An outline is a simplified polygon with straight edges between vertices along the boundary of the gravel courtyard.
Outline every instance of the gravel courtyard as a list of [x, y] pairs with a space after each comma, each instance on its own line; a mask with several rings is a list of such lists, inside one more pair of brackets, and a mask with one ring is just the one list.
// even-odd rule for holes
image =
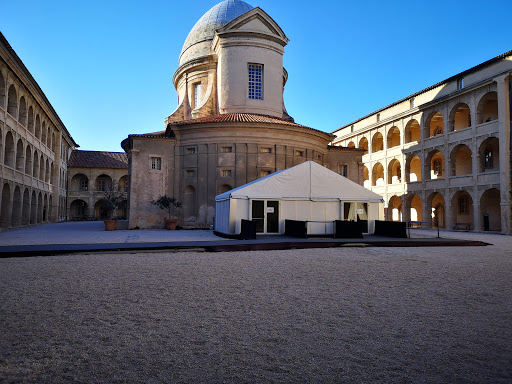
[[274, 252], [98, 254], [0, 260], [0, 383], [406, 383], [512, 383], [512, 236], [467, 234], [495, 245], [484, 247], [384, 248], [348, 248], [295, 250]]

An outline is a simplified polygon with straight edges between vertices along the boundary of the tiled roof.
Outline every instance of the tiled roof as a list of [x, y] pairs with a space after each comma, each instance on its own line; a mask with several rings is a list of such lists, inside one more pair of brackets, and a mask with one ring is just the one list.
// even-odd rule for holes
[[309, 127], [291, 122], [271, 116], [254, 114], [244, 113], [230, 113], [226, 114], [221, 114], [190, 120], [183, 121], [179, 122], [174, 122], [169, 124], [173, 126], [188, 125], [204, 123], [212, 123], [233, 122], [238, 123], [263, 123], [285, 125], [297, 127], [308, 128]]
[[342, 146], [332, 145], [328, 145], [328, 149], [331, 150], [344, 150], [361, 152], [365, 151], [365, 149], [359, 148], [353, 148]]
[[170, 138], [174, 138], [175, 137], [166, 135], [166, 131], [161, 131], [157, 132], [141, 134], [131, 134], [128, 136], [139, 137], [158, 138], [166, 137]]
[[71, 155], [68, 163], [68, 167], [87, 168], [105, 168], [128, 169], [128, 162], [126, 153], [122, 152], [108, 152], [94, 151], [74, 150]]

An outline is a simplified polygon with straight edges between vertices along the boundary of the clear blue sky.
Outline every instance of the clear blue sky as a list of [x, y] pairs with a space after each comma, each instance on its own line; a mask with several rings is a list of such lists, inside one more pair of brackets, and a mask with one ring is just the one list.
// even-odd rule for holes
[[[285, 89], [285, 106], [298, 123], [329, 132], [393, 102], [512, 49], [512, 33], [510, 27], [512, 1], [397, 0], [393, 1], [303, 1], [247, 0], [250, 5], [261, 7], [279, 24], [290, 40], [283, 60], [290, 77]], [[164, 117], [172, 113], [177, 106], [177, 98], [172, 79], [184, 40], [196, 21], [219, 1], [215, 0], [174, 1], [170, 0], [101, 0], [25, 0], [21, 1], [4, 1], [1, 8], [0, 29], [41, 87], [77, 143], [85, 150], [121, 151], [120, 142], [130, 134], [164, 130]]]

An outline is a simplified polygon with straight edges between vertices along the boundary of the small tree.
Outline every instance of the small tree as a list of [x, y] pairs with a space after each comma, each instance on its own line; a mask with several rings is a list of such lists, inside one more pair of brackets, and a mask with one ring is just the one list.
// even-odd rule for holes
[[117, 210], [124, 207], [126, 203], [126, 194], [124, 191], [120, 191], [110, 186], [103, 192], [103, 197], [100, 201], [102, 206], [102, 209], [106, 212], [108, 219], [112, 220], [117, 218]]
[[168, 214], [168, 220], [172, 220], [171, 219], [176, 217], [176, 213], [178, 209], [182, 207], [182, 203], [178, 201], [177, 200], [176, 198], [165, 195], [161, 195], [163, 196], [159, 196], [156, 200], [149, 201], [153, 205], [157, 205], [160, 209], [164, 209], [167, 210]]

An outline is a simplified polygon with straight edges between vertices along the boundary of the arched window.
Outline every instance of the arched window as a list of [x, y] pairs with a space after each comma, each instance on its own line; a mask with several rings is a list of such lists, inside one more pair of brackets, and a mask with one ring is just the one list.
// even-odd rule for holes
[[463, 144], [458, 144], [452, 151], [450, 156], [451, 160], [452, 168], [452, 176], [456, 176], [467, 175], [472, 173], [472, 153], [469, 147]]
[[0, 107], [5, 109], [6, 89], [5, 81], [3, 76], [0, 72]]
[[432, 137], [436, 136], [441, 135], [444, 133], [444, 122], [442, 114], [439, 112], [435, 112], [431, 114], [430, 114], [426, 121], [426, 133], [425, 137]]
[[4, 156], [4, 165], [14, 168], [15, 166], [15, 156], [14, 139], [12, 134], [9, 130], [6, 135], [5, 141]]
[[42, 125], [42, 131], [41, 142], [46, 145], [47, 135], [47, 127], [45, 122], [43, 122]]
[[40, 169], [39, 176], [38, 176], [41, 181], [44, 181], [45, 170], [45, 166], [44, 157], [41, 153], [40, 160]]
[[405, 143], [420, 141], [420, 126], [417, 120], [413, 119], [408, 122], [405, 129]]
[[498, 107], [497, 92], [493, 91], [494, 92], [489, 92], [484, 95], [480, 100], [477, 107], [477, 124], [480, 124], [493, 121], [498, 119]]
[[479, 172], [488, 172], [497, 171], [500, 169], [499, 158], [499, 140], [495, 137], [490, 137], [483, 141], [479, 148], [480, 158], [480, 163]]
[[34, 151], [34, 157], [33, 155], [34, 160], [33, 165], [33, 169], [32, 176], [35, 178], [37, 178], [39, 174], [39, 159], [37, 151]]
[[362, 154], [364, 155], [368, 153], [368, 140], [364, 137], [360, 139], [359, 143], [359, 147], [360, 149], [364, 149], [366, 151]]
[[103, 175], [98, 176], [96, 180], [96, 190], [99, 191], [106, 191], [110, 190], [113, 186], [112, 179], [111, 177], [105, 174], [101, 174]]
[[413, 182], [420, 181], [422, 180], [421, 171], [421, 161], [418, 155], [411, 155], [407, 158], [406, 163], [405, 173], [406, 175], [406, 182]]
[[400, 162], [396, 159], [393, 159], [389, 162], [388, 167], [388, 184], [397, 184], [401, 183], [401, 166]]
[[17, 119], [18, 115], [17, 116], [18, 107], [18, 103], [17, 94], [14, 85], [11, 85], [9, 88], [8, 95], [8, 99], [7, 112], [16, 119]]
[[32, 155], [30, 145], [27, 145], [25, 153], [25, 172], [27, 175], [31, 175], [32, 173], [33, 166], [32, 159]]
[[450, 131], [455, 131], [466, 128], [471, 126], [471, 118], [470, 109], [467, 104], [463, 103], [458, 103], [452, 110], [450, 114]]
[[387, 137], [387, 148], [392, 148], [400, 145], [400, 131], [398, 127], [394, 126], [389, 129]]
[[432, 150], [427, 156], [425, 165], [426, 169], [425, 170], [425, 174], [430, 176], [430, 179], [435, 179], [445, 177], [444, 167], [444, 163], [445, 159], [443, 153], [437, 150]]
[[372, 153], [374, 153], [383, 150], [383, 137], [381, 133], [380, 132], [376, 132], [378, 133], [375, 133], [372, 139]]
[[25, 98], [22, 96], [20, 99], [20, 104], [19, 117], [18, 119], [19, 123], [25, 127], [27, 126], [27, 111]]
[[27, 128], [33, 135], [34, 133], [34, 115], [32, 106], [30, 106], [28, 110], [28, 124]]
[[373, 168], [372, 173], [372, 185], [375, 186], [380, 186], [384, 185], [384, 168], [381, 163], [376, 163]]
[[35, 126], [35, 137], [39, 139], [41, 138], [41, 123], [39, 114], [36, 115]]
[[22, 172], [24, 167], [24, 152], [23, 143], [21, 139], [19, 139], [17, 143], [16, 152], [16, 170]]

